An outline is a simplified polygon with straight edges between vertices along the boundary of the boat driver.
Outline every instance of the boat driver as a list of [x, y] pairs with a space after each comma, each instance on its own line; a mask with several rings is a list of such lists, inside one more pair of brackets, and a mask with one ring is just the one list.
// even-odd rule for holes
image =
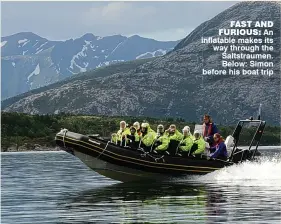
[[213, 136], [215, 133], [219, 133], [219, 131], [215, 124], [212, 121], [212, 119], [210, 115], [205, 114], [203, 118], [203, 136], [204, 140], [210, 144], [210, 146], [214, 146], [215, 144], [213, 137]]

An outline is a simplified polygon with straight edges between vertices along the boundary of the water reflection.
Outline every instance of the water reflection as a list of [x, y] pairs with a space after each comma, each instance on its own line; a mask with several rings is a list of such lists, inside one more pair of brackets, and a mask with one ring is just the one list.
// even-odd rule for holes
[[117, 183], [95, 173], [82, 164], [77, 158], [65, 153], [27, 153], [15, 154], [14, 153], [2, 155], [1, 196], [1, 213], [2, 223], [12, 224], [29, 223], [119, 223], [238, 223], [258, 222], [263, 223], [280, 223], [281, 217], [281, 163], [279, 157], [264, 160], [258, 163], [246, 163], [224, 169], [199, 177], [175, 179], [162, 183]]
[[112, 221], [109, 214], [116, 214], [120, 222], [132, 221], [155, 222], [169, 222], [173, 221], [182, 222], [206, 221], [212, 217], [212, 220], [223, 221], [227, 221], [227, 217], [223, 215], [227, 212], [221, 205], [225, 204], [226, 200], [222, 193], [218, 193], [213, 189], [197, 184], [180, 184], [168, 182], [166, 183], [122, 183], [100, 188], [96, 188], [81, 192], [74, 197], [70, 197], [65, 198], [64, 203], [60, 203], [59, 205], [72, 212], [78, 213], [82, 208], [89, 211], [93, 211], [90, 216], [95, 219], [106, 212], [106, 221]]

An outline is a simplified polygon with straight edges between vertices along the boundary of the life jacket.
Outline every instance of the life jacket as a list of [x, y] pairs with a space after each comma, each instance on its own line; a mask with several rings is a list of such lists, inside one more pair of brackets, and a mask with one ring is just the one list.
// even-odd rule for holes
[[169, 137], [163, 133], [164, 134], [158, 135], [156, 136], [154, 141], [154, 143], [157, 139], [161, 144], [156, 147], [155, 150], [167, 150], [169, 146], [169, 141], [170, 143]]
[[203, 154], [205, 152], [206, 144], [206, 143], [202, 137], [198, 138], [200, 139], [196, 139], [195, 138], [194, 143], [198, 145], [198, 148], [193, 152], [194, 156], [196, 154]]
[[209, 123], [208, 129], [206, 132], [206, 125], [204, 122], [203, 127], [203, 137], [206, 137], [212, 135], [213, 128], [213, 124], [211, 123]]

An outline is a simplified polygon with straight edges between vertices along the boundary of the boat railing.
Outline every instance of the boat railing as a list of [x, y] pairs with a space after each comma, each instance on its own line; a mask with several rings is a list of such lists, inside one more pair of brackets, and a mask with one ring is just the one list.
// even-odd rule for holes
[[259, 120], [247, 119], [245, 120], [241, 120], [238, 122], [236, 127], [232, 135], [232, 136], [234, 139], [234, 145], [232, 149], [231, 154], [229, 158], [229, 162], [230, 160], [232, 163], [233, 157], [237, 152], [239, 142], [243, 128], [252, 127], [256, 127], [255, 131], [253, 135], [248, 148], [247, 149], [243, 149], [241, 156], [241, 161], [243, 160], [244, 152], [246, 151], [251, 152], [249, 151], [254, 151], [248, 159], [249, 160], [253, 160], [255, 157], [261, 138], [263, 134], [266, 123], [265, 121]]

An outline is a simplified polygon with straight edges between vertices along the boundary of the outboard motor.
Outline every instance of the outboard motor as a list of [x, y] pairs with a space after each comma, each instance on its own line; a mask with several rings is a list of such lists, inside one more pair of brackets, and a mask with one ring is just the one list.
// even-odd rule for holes
[[251, 154], [249, 150], [247, 149], [242, 149], [236, 148], [236, 149], [233, 155], [232, 160], [235, 163], [241, 162], [247, 160], [251, 158]]

